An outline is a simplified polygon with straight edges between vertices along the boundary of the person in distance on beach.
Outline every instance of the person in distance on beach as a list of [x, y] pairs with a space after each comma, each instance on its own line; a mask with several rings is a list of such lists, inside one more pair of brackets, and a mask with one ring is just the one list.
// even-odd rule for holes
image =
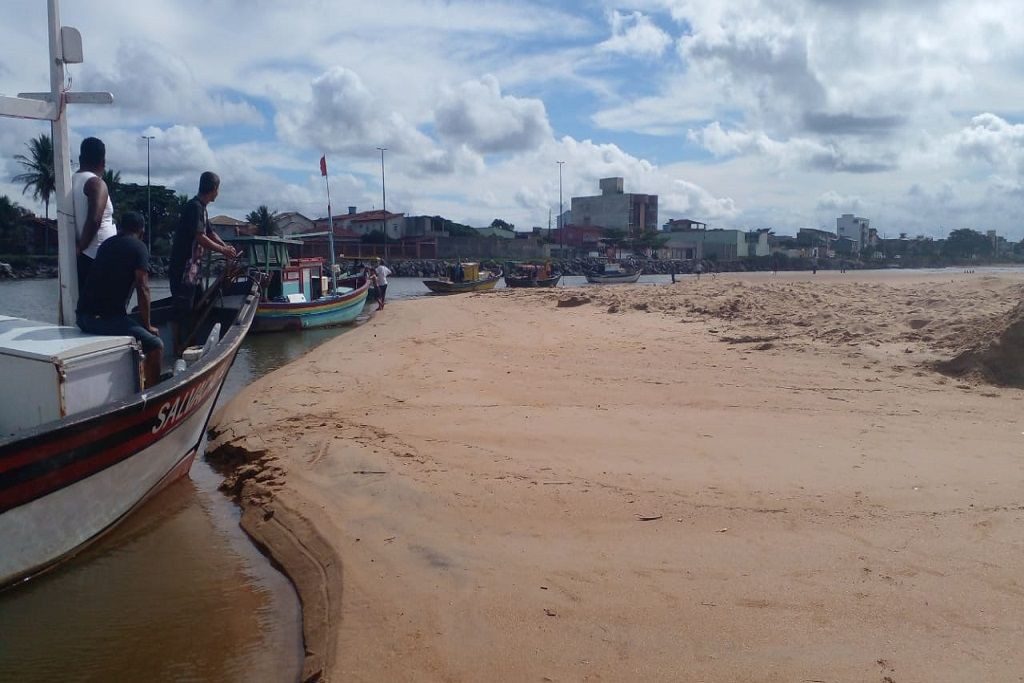
[[223, 254], [227, 259], [235, 258], [238, 253], [234, 248], [226, 244], [213, 230], [210, 224], [207, 209], [208, 205], [216, 200], [219, 193], [220, 179], [214, 172], [206, 171], [200, 175], [198, 193], [186, 205], [182, 213], [180, 222], [174, 234], [168, 273], [170, 289], [176, 311], [176, 319], [174, 324], [175, 352], [176, 357], [182, 352], [194, 308], [201, 297], [200, 274], [202, 259], [206, 249]]
[[79, 169], [72, 177], [73, 210], [76, 231], [77, 271], [79, 293], [81, 297], [99, 247], [105, 240], [114, 236], [117, 232], [113, 219], [113, 208], [108, 188], [103, 178], [105, 167], [105, 145], [99, 138], [87, 137], [80, 144]]
[[388, 283], [387, 279], [393, 272], [377, 257], [375, 260], [374, 274], [376, 279], [378, 295], [378, 310], [382, 310], [385, 304], [386, 292]]
[[[151, 300], [148, 276], [149, 272], [149, 252], [143, 240], [144, 224], [142, 216], [136, 212], [127, 212], [122, 218], [117, 234], [103, 242], [99, 248], [76, 312], [77, 324], [82, 331], [90, 334], [134, 336], [141, 344], [145, 356], [144, 375], [147, 388], [160, 380], [163, 343], [156, 328], [152, 326], [150, 318]], [[138, 298], [139, 322], [128, 316], [125, 309], [133, 288]]]

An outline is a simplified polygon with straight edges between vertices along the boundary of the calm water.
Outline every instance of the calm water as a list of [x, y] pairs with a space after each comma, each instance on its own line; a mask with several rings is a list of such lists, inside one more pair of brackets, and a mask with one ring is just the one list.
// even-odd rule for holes
[[[290, 584], [252, 545], [238, 526], [239, 510], [216, 489], [221, 479], [203, 460], [196, 460], [189, 477], [169, 487], [96, 545], [60, 568], [14, 589], [0, 593], [0, 681], [284, 681], [297, 679], [302, 662], [301, 621], [298, 600]], [[344, 332], [345, 328], [249, 337], [241, 347], [221, 397], [222, 404], [251, 381], [295, 359], [317, 345]], [[55, 279], [0, 282], [0, 313], [51, 322], [56, 320], [57, 287]], [[394, 280], [388, 294], [400, 299], [427, 292], [418, 281]], [[154, 298], [167, 296], [166, 283], [155, 282]]]

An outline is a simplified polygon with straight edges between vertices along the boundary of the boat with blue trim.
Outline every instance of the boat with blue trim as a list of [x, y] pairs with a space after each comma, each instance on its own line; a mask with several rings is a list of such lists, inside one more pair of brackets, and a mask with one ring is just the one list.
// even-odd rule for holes
[[338, 287], [332, 290], [323, 259], [319, 257], [309, 258], [292, 258], [289, 253], [289, 246], [302, 246], [302, 241], [287, 238], [266, 236], [232, 238], [227, 240], [242, 252], [243, 258], [250, 268], [260, 272], [265, 283], [252, 328], [253, 332], [286, 331], [352, 324], [363, 310], [369, 289], [366, 281], [354, 288]]

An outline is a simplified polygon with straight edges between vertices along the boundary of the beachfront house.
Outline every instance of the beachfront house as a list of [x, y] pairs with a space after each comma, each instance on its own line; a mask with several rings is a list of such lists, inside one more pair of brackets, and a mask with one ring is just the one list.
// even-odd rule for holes
[[251, 236], [257, 234], [258, 230], [256, 226], [250, 223], [224, 215], [219, 215], [209, 219], [212, 231], [223, 239], [245, 236]]
[[281, 236], [309, 233], [315, 231], [315, 225], [313, 220], [297, 212], [284, 212], [276, 215], [274, 219], [274, 223], [276, 227], [277, 234]]

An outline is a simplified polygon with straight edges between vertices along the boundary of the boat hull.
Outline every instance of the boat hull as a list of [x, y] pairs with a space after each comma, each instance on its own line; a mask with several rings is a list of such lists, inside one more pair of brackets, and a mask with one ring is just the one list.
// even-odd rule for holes
[[452, 294], [493, 290], [502, 276], [500, 273], [489, 278], [465, 282], [452, 282], [448, 280], [430, 279], [424, 280], [423, 283], [430, 291], [439, 294]]
[[355, 321], [362, 311], [366, 301], [369, 288], [365, 282], [358, 289], [346, 294], [322, 298], [312, 302], [296, 303], [272, 302], [261, 301], [257, 310], [253, 326], [253, 332], [264, 332], [298, 330], [349, 324]]
[[253, 293], [247, 297], [236, 319], [207, 356], [182, 373], [124, 402], [75, 415], [0, 441], [0, 548], [0, 587], [26, 579], [71, 556], [108, 531], [150, 497], [187, 472], [195, 456], [203, 453], [207, 425], [229, 370], [254, 317], [258, 297]]
[[602, 275], [600, 274], [586, 274], [587, 282], [594, 284], [618, 284], [637, 283], [642, 273], [639, 271], [631, 274]]
[[534, 279], [509, 276], [504, 277], [506, 286], [512, 288], [537, 288], [556, 287], [561, 278], [561, 274], [555, 274], [557, 275], [547, 278]]

